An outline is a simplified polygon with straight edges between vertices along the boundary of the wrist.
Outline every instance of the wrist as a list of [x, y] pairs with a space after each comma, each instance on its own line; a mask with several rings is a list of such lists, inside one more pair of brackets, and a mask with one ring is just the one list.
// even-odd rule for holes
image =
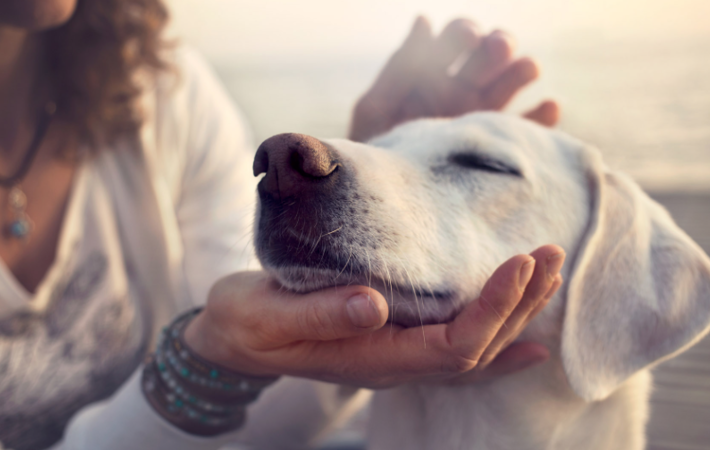
[[186, 432], [199, 435], [210, 436], [236, 430], [244, 422], [246, 406], [255, 400], [264, 388], [276, 381], [277, 377], [259, 377], [233, 372], [224, 367], [210, 362], [194, 352], [185, 342], [186, 326], [202, 313], [197, 309], [182, 314], [161, 332], [155, 353], [147, 360], [143, 372], [142, 386], [144, 394], [154, 410], [171, 423]]
[[201, 358], [209, 362], [248, 376], [263, 377], [274, 377], [282, 374], [269, 371], [252, 362], [240, 352], [235, 352], [230, 344], [231, 339], [225, 332], [221, 331], [220, 324], [211, 319], [207, 311], [203, 310], [187, 324], [183, 334], [185, 345], [194, 353]]
[[[163, 372], [167, 371], [165, 363], [157, 363], [154, 354], [146, 360], [142, 376], [141, 387], [144, 397], [154, 411], [169, 423], [187, 433], [206, 437], [213, 436], [233, 431], [241, 427], [245, 419], [245, 406], [239, 405], [234, 406], [229, 403], [221, 403], [219, 401], [209, 404], [214, 406], [205, 407], [206, 401], [199, 400], [185, 389], [173, 383], [167, 383]], [[194, 399], [202, 405], [193, 405], [190, 399]], [[213, 414], [216, 409], [220, 410], [217, 414]], [[180, 388], [180, 395], [175, 391]]]
[[230, 351], [227, 347], [224, 339], [217, 330], [217, 325], [210, 322], [204, 309], [187, 324], [183, 336], [185, 343], [190, 350], [204, 359], [213, 363], [221, 365], [228, 366], [231, 359]]

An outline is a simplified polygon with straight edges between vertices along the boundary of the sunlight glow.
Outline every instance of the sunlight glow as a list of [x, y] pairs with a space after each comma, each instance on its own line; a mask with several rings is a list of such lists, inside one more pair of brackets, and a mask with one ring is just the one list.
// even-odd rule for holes
[[303, 0], [296, 2], [289, 0], [168, 0], [174, 18], [173, 33], [199, 48], [211, 58], [222, 60], [230, 58], [262, 59], [276, 56], [296, 59], [302, 57], [377, 56], [389, 53], [402, 40], [417, 14], [426, 14], [438, 29], [452, 18], [464, 16], [473, 18], [486, 29], [503, 28], [510, 31], [526, 44], [544, 44], [552, 40], [587, 39], [648, 39], [653, 41], [710, 34], [707, 19], [710, 15], [710, 2], [706, 0], [440, 0]]

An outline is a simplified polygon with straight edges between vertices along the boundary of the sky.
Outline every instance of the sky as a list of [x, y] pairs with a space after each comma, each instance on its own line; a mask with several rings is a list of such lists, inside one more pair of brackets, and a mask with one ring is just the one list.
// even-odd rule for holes
[[298, 0], [167, 0], [173, 14], [172, 35], [195, 46], [214, 61], [241, 60], [267, 60], [275, 58], [302, 59], [341, 57], [383, 57], [399, 45], [417, 15], [423, 14], [431, 19], [437, 30], [450, 19], [463, 16], [473, 18], [485, 29], [501, 28], [513, 33], [524, 46], [560, 44], [582, 40], [622, 40], [629, 39], [654, 41], [710, 35], [710, 0]]

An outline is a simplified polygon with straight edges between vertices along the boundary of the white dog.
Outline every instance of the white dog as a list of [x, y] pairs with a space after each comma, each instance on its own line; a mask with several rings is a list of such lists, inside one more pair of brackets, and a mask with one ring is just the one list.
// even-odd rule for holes
[[543, 365], [487, 383], [457, 386], [408, 385], [376, 393], [371, 413], [370, 448], [374, 450], [613, 449], [643, 449], [650, 383], [649, 367], [684, 350], [701, 338], [710, 326], [710, 259], [674, 223], [666, 211], [643, 193], [630, 179], [605, 168], [597, 151], [568, 136], [508, 115], [485, 113], [449, 120], [422, 120], [404, 125], [366, 145], [340, 140], [319, 141], [300, 135], [280, 135], [265, 142], [256, 156], [255, 173], [267, 172], [261, 182], [256, 243], [260, 261], [287, 287], [301, 292], [341, 284], [368, 284], [378, 289], [391, 302], [390, 320], [409, 327], [449, 319], [478, 294], [494, 269], [509, 257], [551, 242], [562, 246], [568, 254], [563, 287], [518, 339], [539, 342], [551, 349], [552, 359]]

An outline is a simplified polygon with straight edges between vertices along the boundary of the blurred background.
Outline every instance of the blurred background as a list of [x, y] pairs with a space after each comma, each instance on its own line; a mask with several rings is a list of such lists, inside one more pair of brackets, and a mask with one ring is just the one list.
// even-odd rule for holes
[[710, 163], [710, 143], [710, 0], [356, 0], [200, 0], [168, 0], [173, 14], [172, 34], [200, 50], [216, 68], [233, 97], [248, 116], [259, 141], [279, 132], [296, 131], [323, 137], [345, 136], [350, 109], [358, 95], [364, 92], [388, 56], [400, 45], [418, 13], [428, 16], [439, 31], [451, 19], [462, 16], [473, 18], [486, 30], [502, 28], [518, 38], [519, 53], [535, 57], [544, 69], [540, 80], [511, 106], [512, 111], [526, 108], [542, 97], [558, 99], [564, 108], [561, 128], [602, 148], [611, 164], [629, 172], [646, 187], [659, 189], [704, 190], [710, 188]]
[[[338, 0], [167, 0], [173, 16], [170, 34], [198, 49], [208, 59], [252, 125], [257, 143], [278, 132], [299, 132], [322, 137], [345, 137], [352, 104], [373, 80], [385, 60], [401, 43], [417, 15], [425, 14], [439, 31], [450, 19], [463, 16], [473, 18], [486, 30], [501, 28], [517, 36], [520, 54], [532, 56], [542, 65], [542, 78], [510, 106], [511, 111], [522, 111], [544, 98], [554, 98], [562, 104], [562, 129], [599, 147], [610, 166], [626, 171], [670, 210], [679, 224], [707, 251], [710, 245], [710, 0]], [[682, 356], [663, 364], [655, 371], [656, 387], [649, 433], [650, 450], [710, 450], [710, 340], [705, 340]], [[362, 417], [333, 439], [357, 441], [362, 431]]]

